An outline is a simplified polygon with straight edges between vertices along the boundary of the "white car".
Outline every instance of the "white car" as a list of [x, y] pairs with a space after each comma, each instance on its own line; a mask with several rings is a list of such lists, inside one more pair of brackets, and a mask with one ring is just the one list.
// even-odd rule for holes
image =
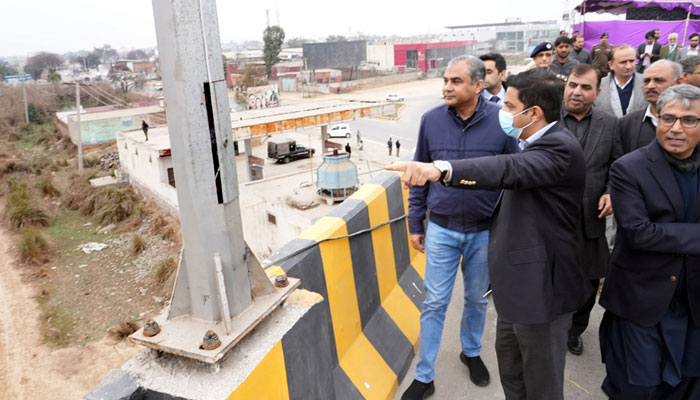
[[404, 97], [398, 96], [400, 95], [394, 94], [393, 93], [388, 95], [387, 94], [386, 101], [389, 102], [402, 102], [405, 100]]
[[352, 136], [352, 132], [348, 124], [337, 124], [335, 125], [330, 125], [328, 128], [328, 137], [335, 138], [349, 138]]

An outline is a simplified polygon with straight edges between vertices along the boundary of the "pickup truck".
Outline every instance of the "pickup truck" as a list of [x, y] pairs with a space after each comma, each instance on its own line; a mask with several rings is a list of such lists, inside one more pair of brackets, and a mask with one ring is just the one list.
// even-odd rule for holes
[[272, 159], [279, 163], [288, 163], [295, 160], [308, 158], [312, 157], [315, 152], [315, 149], [309, 149], [296, 143], [293, 139], [284, 139], [277, 141], [268, 141], [268, 158]]

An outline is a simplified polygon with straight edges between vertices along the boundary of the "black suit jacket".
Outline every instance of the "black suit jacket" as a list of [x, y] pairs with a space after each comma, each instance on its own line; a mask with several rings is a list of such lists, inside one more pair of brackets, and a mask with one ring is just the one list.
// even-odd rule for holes
[[[637, 70], [642, 73], [642, 67], [643, 57], [642, 57], [645, 52], [645, 50], [647, 43], [643, 41], [638, 47], [637, 51], [638, 65]], [[653, 46], [652, 52], [652, 56], [650, 60], [651, 64], [656, 61], [659, 60], [660, 56], [661, 46], [658, 42], [655, 42]]]
[[700, 321], [700, 228], [700, 199], [696, 200], [692, 223], [683, 223], [684, 202], [671, 167], [663, 156], [661, 146], [655, 141], [639, 150], [624, 156], [614, 163], [610, 171], [611, 193], [615, 215], [618, 224], [615, 248], [611, 257], [600, 301], [601, 305], [613, 313], [643, 326], [655, 326], [667, 311], [676, 287], [676, 282], [684, 262], [686, 266], [685, 275], [691, 313], [695, 321]]
[[620, 139], [623, 155], [631, 152], [647, 145], [656, 138], [656, 128], [648, 118], [643, 118], [646, 112], [646, 108], [631, 112], [619, 119], [619, 127]]
[[[622, 151], [619, 139], [618, 120], [612, 115], [593, 107], [591, 113], [587, 139], [583, 145], [584, 158], [586, 165], [586, 178], [583, 199], [583, 210], [584, 232], [589, 239], [594, 239], [605, 235], [605, 219], [599, 219], [598, 203], [601, 196], [608, 192], [608, 171], [613, 162], [622, 155]], [[562, 108], [562, 120], [567, 112]], [[601, 277], [605, 271], [599, 271]]]
[[508, 322], [524, 324], [546, 323], [565, 313], [576, 311], [585, 301], [592, 290], [579, 267], [578, 254], [577, 230], [585, 180], [585, 165], [583, 153], [577, 139], [558, 122], [521, 153], [452, 161], [452, 186], [475, 189], [504, 189], [494, 211], [491, 226], [488, 260], [494, 303], [500, 319]]

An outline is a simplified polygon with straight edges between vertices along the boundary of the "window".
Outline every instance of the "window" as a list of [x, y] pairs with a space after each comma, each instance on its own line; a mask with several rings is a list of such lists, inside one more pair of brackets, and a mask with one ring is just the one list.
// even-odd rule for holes
[[172, 168], [167, 168], [168, 182], [171, 187], [176, 188], [176, 185], [174, 173], [174, 168], [170, 167]]
[[276, 217], [268, 212], [267, 214], [268, 222], [269, 222], [276, 225]]

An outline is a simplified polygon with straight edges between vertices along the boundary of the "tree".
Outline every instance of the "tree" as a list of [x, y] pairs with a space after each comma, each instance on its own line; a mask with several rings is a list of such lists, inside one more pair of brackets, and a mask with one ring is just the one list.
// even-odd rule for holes
[[266, 28], [264, 32], [263, 39], [264, 43], [263, 54], [265, 65], [265, 71], [268, 78], [271, 77], [271, 70], [273, 65], [280, 61], [278, 56], [281, 51], [282, 45], [284, 42], [285, 34], [283, 29], [278, 26], [271, 26]]
[[241, 70], [241, 77], [240, 86], [243, 92], [250, 87], [262, 86], [267, 84], [265, 70], [262, 66], [253, 64], [246, 64]]
[[29, 58], [24, 68], [25, 73], [31, 74], [33, 79], [39, 79], [44, 71], [55, 72], [59, 67], [63, 65], [63, 59], [57, 54], [46, 52], [41, 52]]
[[61, 75], [57, 72], [53, 71], [55, 72], [50, 72], [47, 77], [47, 79], [49, 82], [56, 83], [61, 81]]
[[144, 60], [149, 58], [148, 54], [143, 50], [139, 49], [135, 50], [133, 50], [128, 52], [126, 56], [127, 59], [132, 60]]
[[343, 36], [341, 35], [329, 35], [326, 40], [328, 42], [344, 42], [348, 40]]
[[7, 65], [6, 63], [0, 62], [0, 78], [1, 78], [8, 75], [14, 75], [18, 74], [18, 71], [14, 68]]
[[313, 42], [309, 39], [304, 38], [298, 37], [300, 38], [296, 38], [290, 39], [285, 43], [287, 48], [297, 48], [302, 47], [303, 44]]

